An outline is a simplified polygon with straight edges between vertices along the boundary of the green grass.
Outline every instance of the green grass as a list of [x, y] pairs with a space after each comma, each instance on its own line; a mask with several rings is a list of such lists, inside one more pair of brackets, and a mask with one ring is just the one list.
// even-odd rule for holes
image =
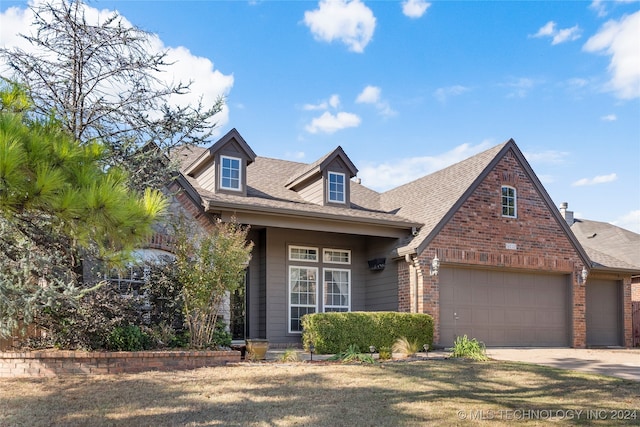
[[[627, 425], [633, 423], [613, 420], [611, 414], [636, 414], [635, 424], [639, 423], [640, 382], [618, 379], [520, 363], [491, 361], [477, 362], [460, 359], [448, 359], [376, 364], [304, 363], [246, 363], [180, 372], [158, 372], [90, 377], [78, 376], [47, 379], [0, 379], [0, 426], [90, 425], [95, 426], [201, 426], [416, 426], [466, 423], [469, 418], [486, 418], [479, 424], [498, 425], [545, 424], [552, 421], [565, 425]], [[509, 418], [523, 415], [518, 410], [541, 415], [543, 419], [524, 420]], [[573, 413], [573, 419], [548, 419], [548, 410], [555, 415]], [[587, 420], [587, 411], [591, 411], [592, 418]]]

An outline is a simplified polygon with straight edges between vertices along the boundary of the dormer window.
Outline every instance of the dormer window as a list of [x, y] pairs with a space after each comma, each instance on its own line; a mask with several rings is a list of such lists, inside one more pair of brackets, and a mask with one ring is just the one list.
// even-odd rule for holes
[[345, 203], [345, 174], [342, 173], [328, 172], [328, 201], [335, 203]]
[[241, 159], [232, 157], [222, 156], [220, 158], [221, 163], [220, 172], [221, 177], [220, 186], [221, 189], [240, 191], [241, 189]]
[[506, 217], [517, 218], [517, 208], [516, 189], [512, 187], [508, 186], [502, 186], [502, 216]]

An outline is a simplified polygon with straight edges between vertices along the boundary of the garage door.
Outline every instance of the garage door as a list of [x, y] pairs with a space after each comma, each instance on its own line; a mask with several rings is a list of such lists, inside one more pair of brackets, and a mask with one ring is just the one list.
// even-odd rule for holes
[[621, 339], [621, 311], [620, 307], [621, 295], [620, 297], [621, 287], [618, 281], [596, 280], [588, 280], [586, 288], [586, 309], [587, 345], [592, 346], [617, 346], [622, 344]]
[[451, 269], [443, 268], [440, 272], [440, 340], [442, 345], [451, 345], [456, 337], [466, 334], [469, 338], [476, 338], [489, 346], [568, 346], [570, 338], [569, 293], [569, 275], [534, 274], [465, 269]]

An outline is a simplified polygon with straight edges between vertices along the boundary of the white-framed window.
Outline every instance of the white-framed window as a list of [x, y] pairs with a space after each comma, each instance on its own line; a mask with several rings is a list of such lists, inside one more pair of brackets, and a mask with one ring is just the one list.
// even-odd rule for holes
[[502, 186], [501, 191], [501, 195], [502, 203], [501, 201], [502, 211], [502, 216], [506, 217], [517, 218], [517, 202], [516, 189], [512, 187], [508, 186]]
[[289, 333], [298, 333], [302, 332], [301, 317], [308, 314], [317, 312], [318, 274], [318, 267], [289, 266]]
[[220, 169], [220, 188], [224, 189], [237, 191], [241, 190], [241, 160], [237, 158], [225, 156], [221, 156], [220, 161], [221, 162]]
[[345, 203], [345, 174], [341, 173], [332, 172], [328, 172], [328, 198], [329, 202], [340, 203]]
[[295, 246], [289, 246], [289, 260], [296, 261], [318, 262], [318, 248], [311, 247]]
[[324, 299], [324, 312], [345, 312], [350, 311], [350, 303], [351, 271], [348, 269], [342, 269], [326, 268], [323, 270], [324, 280], [324, 285], [323, 289]]
[[351, 264], [351, 250], [327, 249], [323, 249], [323, 262], [327, 263], [346, 264]]

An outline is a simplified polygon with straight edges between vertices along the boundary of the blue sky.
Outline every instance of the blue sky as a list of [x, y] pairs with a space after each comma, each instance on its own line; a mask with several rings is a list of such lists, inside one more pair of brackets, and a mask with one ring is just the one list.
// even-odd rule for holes
[[[513, 138], [521, 149], [557, 206], [565, 200], [578, 218], [609, 222], [640, 233], [640, 2], [632, 1], [409, 1], [170, 1], [92, 1], [94, 18], [116, 9], [132, 24], [156, 34], [153, 49], [167, 49], [178, 62], [167, 78], [194, 79], [193, 96], [210, 100], [222, 93], [228, 105], [218, 119], [220, 136], [235, 126], [258, 155], [311, 163], [340, 144], [357, 167], [363, 184], [380, 191], [405, 183]], [[6, 47], [22, 43], [14, 34], [30, 32], [26, 1], [1, 0], [0, 43]]]

